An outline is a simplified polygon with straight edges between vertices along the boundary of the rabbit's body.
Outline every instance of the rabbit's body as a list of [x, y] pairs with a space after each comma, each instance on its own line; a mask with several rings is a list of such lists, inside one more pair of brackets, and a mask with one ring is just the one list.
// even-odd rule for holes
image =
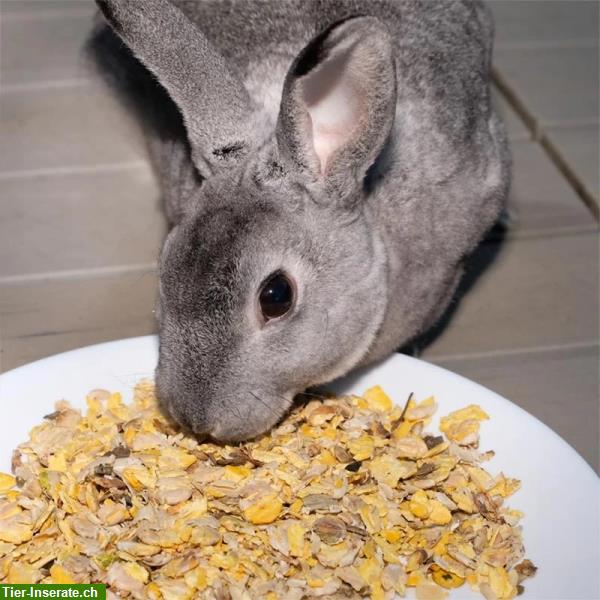
[[[461, 273], [461, 262], [497, 218], [508, 190], [510, 159], [503, 127], [490, 104], [489, 78], [493, 27], [486, 8], [478, 2], [302, 1], [173, 2], [201, 34], [220, 55], [207, 61], [225, 59], [232, 80], [240, 83], [231, 93], [244, 109], [223, 120], [223, 141], [211, 143], [221, 130], [204, 131], [212, 115], [197, 114], [185, 105], [196, 98], [181, 82], [188, 64], [169, 58], [166, 84], [161, 66], [154, 68], [154, 49], [139, 38], [138, 25], [127, 31], [127, 0], [114, 0], [103, 12], [134, 51], [158, 76], [182, 110], [192, 150], [184, 139], [154, 133], [150, 144], [165, 193], [168, 214], [181, 224], [163, 252], [161, 285], [177, 293], [162, 293], [161, 362], [157, 373], [166, 403], [175, 417], [199, 431], [210, 431], [218, 438], [237, 439], [261, 432], [282, 414], [296, 392], [383, 357], [433, 324], [449, 303]], [[218, 294], [193, 296], [182, 281], [190, 277], [208, 280], [229, 269], [240, 281], [246, 256], [291, 273], [301, 288], [303, 278], [317, 280], [336, 305], [324, 306], [327, 322], [305, 315], [305, 325], [315, 331], [287, 331], [297, 345], [279, 340], [279, 356], [269, 354], [271, 368], [253, 364], [248, 355], [266, 351], [254, 328], [231, 325], [245, 315], [214, 307]], [[225, 407], [206, 408], [201, 401], [210, 393], [229, 397], [242, 416], [227, 418]], [[272, 416], [239, 397], [266, 397]], [[206, 248], [207, 262], [200, 265], [190, 247]], [[297, 292], [296, 302], [308, 302], [310, 287]], [[274, 252], [256, 237], [273, 237]], [[320, 85], [332, 87], [329, 96], [311, 88]], [[251, 386], [241, 391], [236, 378], [250, 380]], [[331, 81], [346, 69], [348, 82]], [[267, 274], [248, 276], [255, 286]], [[331, 197], [337, 198], [334, 207], [322, 208]], [[341, 64], [327, 76], [328, 63]], [[325, 345], [323, 357], [313, 347]], [[355, 135], [345, 134], [357, 122]], [[229, 357], [222, 338], [229, 340]], [[355, 18], [366, 14], [379, 20]], [[289, 198], [284, 217], [279, 213]], [[162, 0], [151, 1], [163, 10]], [[215, 372], [221, 360], [223, 374]]]

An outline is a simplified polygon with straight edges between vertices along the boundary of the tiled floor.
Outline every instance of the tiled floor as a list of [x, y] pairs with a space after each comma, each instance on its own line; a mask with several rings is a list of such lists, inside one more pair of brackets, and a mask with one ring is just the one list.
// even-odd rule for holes
[[[422, 350], [422, 357], [463, 374], [503, 394], [530, 411], [567, 439], [594, 467], [598, 469], [598, 222], [594, 216], [598, 211], [598, 5], [596, 1], [492, 1], [497, 21], [496, 68], [499, 88], [494, 97], [505, 117], [513, 144], [515, 171], [505, 233], [494, 232], [472, 257], [459, 299]], [[165, 228], [156, 185], [147, 163], [138, 129], [87, 68], [79, 52], [95, 11], [89, 0], [2, 0], [0, 7], [0, 315], [1, 371], [70, 348], [154, 331], [155, 260]]]

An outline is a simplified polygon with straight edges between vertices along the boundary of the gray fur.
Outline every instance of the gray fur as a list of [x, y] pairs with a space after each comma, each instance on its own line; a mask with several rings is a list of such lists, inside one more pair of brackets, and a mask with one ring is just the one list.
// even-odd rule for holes
[[[493, 29], [489, 12], [480, 2], [286, 0], [280, 3], [257, 0], [187, 2], [160, 0], [111, 0], [103, 4], [103, 12], [130, 49], [161, 82], [178, 106], [187, 129], [167, 128], [159, 117], [149, 132], [151, 152], [164, 188], [167, 214], [174, 223], [161, 254], [159, 303], [160, 356], [156, 374], [160, 398], [174, 417], [198, 433], [224, 440], [242, 440], [269, 430], [288, 409], [296, 393], [384, 357], [434, 324], [450, 301], [460, 277], [462, 262], [497, 218], [509, 189], [510, 158], [504, 128], [490, 104], [489, 77]], [[287, 271], [297, 283], [299, 298], [291, 314], [262, 326], [257, 317], [257, 296], [260, 283], [278, 268]], [[141, 105], [155, 102], [154, 119], [168, 102], [144, 77], [144, 69], [130, 60], [114, 41], [101, 47], [131, 67], [120, 77]], [[318, 93], [320, 84], [348, 99], [348, 115], [324, 110]], [[234, 150], [219, 153], [228, 143]]]

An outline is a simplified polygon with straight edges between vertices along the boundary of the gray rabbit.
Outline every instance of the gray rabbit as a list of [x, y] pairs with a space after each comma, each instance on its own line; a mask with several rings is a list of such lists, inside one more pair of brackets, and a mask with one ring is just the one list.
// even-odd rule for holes
[[97, 34], [100, 62], [111, 69], [147, 120], [150, 152], [163, 188], [167, 215], [173, 225], [160, 256], [158, 314], [160, 349], [156, 378], [160, 400], [175, 419], [198, 433], [226, 441], [244, 440], [267, 431], [286, 413], [297, 393], [384, 357], [434, 324], [448, 305], [462, 273], [461, 264], [498, 217], [510, 186], [510, 157], [503, 125], [491, 106], [489, 84], [493, 26], [488, 9], [481, 2], [372, 0], [224, 0], [220, 1], [110, 0], [98, 4], [117, 37], [104, 26]]

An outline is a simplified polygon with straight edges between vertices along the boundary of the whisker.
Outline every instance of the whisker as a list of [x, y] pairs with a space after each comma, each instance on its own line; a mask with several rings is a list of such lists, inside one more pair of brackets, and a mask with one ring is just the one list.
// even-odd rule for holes
[[240, 409], [233, 404], [231, 404], [230, 408], [240, 422], [244, 422], [244, 418], [242, 416]]
[[250, 394], [271, 412], [271, 414], [276, 415], [276, 414], [272, 407], [265, 401], [258, 396], [253, 392], [249, 391]]
[[328, 396], [316, 393], [314, 393], [307, 391], [302, 391], [304, 392], [300, 392], [295, 396], [307, 396], [309, 397], [323, 400], [328, 398]]

